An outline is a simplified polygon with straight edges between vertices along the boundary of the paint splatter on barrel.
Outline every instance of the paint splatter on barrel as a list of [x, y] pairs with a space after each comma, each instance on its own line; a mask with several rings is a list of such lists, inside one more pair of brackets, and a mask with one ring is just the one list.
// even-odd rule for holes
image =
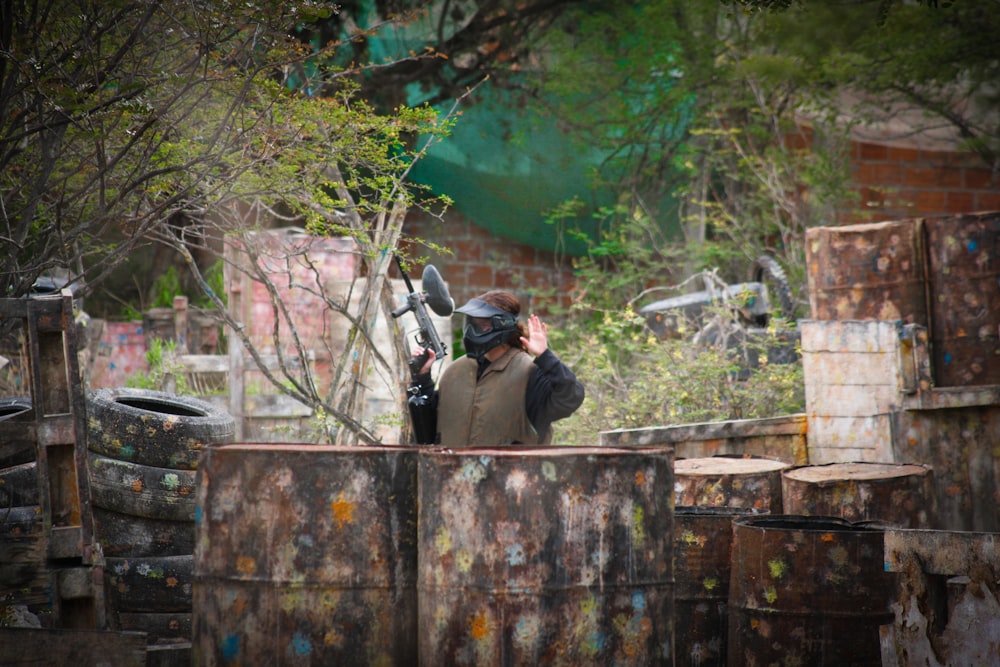
[[806, 234], [806, 255], [811, 317], [815, 320], [899, 320], [905, 323], [927, 323], [923, 231], [921, 218], [867, 224], [810, 228]]
[[681, 459], [675, 462], [675, 491], [674, 498], [676, 506], [729, 507], [754, 509], [763, 512], [782, 513], [781, 482], [781, 472], [791, 466], [786, 463], [766, 458], [718, 456], [701, 458]]
[[421, 664], [460, 665], [669, 665], [672, 661], [672, 448], [501, 448], [425, 451], [419, 456], [419, 655]]
[[900, 528], [925, 529], [934, 527], [934, 491], [932, 470], [929, 466], [916, 464], [893, 464], [866, 462], [852, 462], [800, 467], [783, 471], [783, 491], [784, 513], [814, 516], [831, 516], [853, 521], [877, 521]]
[[410, 665], [416, 653], [416, 449], [401, 447], [343, 447], [304, 445], [242, 445], [210, 447], [199, 466], [192, 632], [194, 659], [200, 665], [272, 664], [293, 665]]
[[931, 335], [935, 386], [1000, 385], [1000, 286], [1000, 212], [928, 218], [924, 223], [927, 231], [929, 327]]
[[881, 667], [880, 626], [891, 624], [895, 618], [890, 606], [895, 594], [895, 575], [884, 570], [884, 531], [872, 526], [857, 525], [836, 517], [813, 517], [792, 515], [737, 518], [734, 524], [728, 636], [728, 663], [733, 666], [754, 665], [866, 666]]
[[730, 581], [733, 520], [755, 511], [744, 508], [676, 506], [674, 514], [674, 541], [673, 545], [675, 596], [675, 666], [680, 667], [724, 667], [727, 663], [727, 611]]

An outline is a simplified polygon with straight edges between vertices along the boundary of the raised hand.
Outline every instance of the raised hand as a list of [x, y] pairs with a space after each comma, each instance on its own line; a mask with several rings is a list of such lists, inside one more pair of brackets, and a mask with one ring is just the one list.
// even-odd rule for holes
[[547, 325], [540, 321], [537, 315], [532, 314], [527, 321], [527, 330], [528, 336], [520, 338], [527, 351], [534, 356], [538, 356], [545, 352], [547, 348]]

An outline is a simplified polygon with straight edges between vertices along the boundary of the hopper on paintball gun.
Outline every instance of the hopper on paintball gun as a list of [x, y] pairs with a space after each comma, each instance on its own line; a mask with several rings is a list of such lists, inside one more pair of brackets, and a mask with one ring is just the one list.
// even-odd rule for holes
[[416, 376], [429, 356], [427, 350], [433, 350], [437, 359], [443, 359], [447, 353], [445, 345], [441, 340], [427, 310], [427, 306], [441, 317], [449, 317], [454, 309], [454, 300], [450, 297], [447, 287], [434, 265], [425, 265], [422, 276], [423, 291], [416, 292], [408, 275], [397, 257], [396, 262], [407, 288], [406, 303], [391, 313], [394, 319], [408, 312], [413, 312], [419, 327], [415, 339], [416, 344], [425, 351], [422, 354], [409, 360], [411, 375]]

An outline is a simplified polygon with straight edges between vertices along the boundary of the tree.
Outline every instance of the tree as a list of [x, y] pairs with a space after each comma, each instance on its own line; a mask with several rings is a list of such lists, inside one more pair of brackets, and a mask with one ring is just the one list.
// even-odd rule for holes
[[[208, 288], [193, 252], [219, 253], [223, 238], [237, 239], [275, 220], [297, 224], [318, 234], [351, 237], [360, 260], [355, 278], [367, 278], [358, 311], [335, 310], [352, 318], [351, 344], [365, 367], [373, 357], [380, 365], [403, 353], [399, 340], [388, 356], [372, 349], [365, 328], [377, 310], [392, 308], [386, 285], [388, 262], [398, 245], [403, 211], [422, 202], [420, 192], [405, 185], [406, 172], [419, 150], [409, 138], [442, 136], [447, 126], [433, 110], [401, 107], [383, 116], [356, 97], [355, 71], [324, 69], [322, 82], [300, 82], [296, 89], [285, 85], [289, 75], [315, 59], [329, 58], [340, 43], [313, 50], [290, 35], [290, 27], [332, 14], [310, 2], [275, 0], [201, 3], [29, 0], [3, 4], [0, 63], [0, 173], [2, 177], [3, 255], [0, 259], [0, 286], [9, 297], [27, 293], [40, 273], [59, 270], [91, 292], [140, 245], [155, 241], [181, 252], [237, 338], [248, 344], [240, 324], [227, 313], [220, 296]], [[340, 378], [332, 395], [322, 395], [306, 367], [285, 363], [270, 378], [277, 387], [339, 423], [338, 439], [371, 442], [375, 436], [357, 419], [358, 387]], [[234, 265], [230, 268], [260, 272], [260, 265]], [[345, 377], [358, 370], [350, 367], [341, 370]], [[275, 314], [285, 309], [274, 301]]]

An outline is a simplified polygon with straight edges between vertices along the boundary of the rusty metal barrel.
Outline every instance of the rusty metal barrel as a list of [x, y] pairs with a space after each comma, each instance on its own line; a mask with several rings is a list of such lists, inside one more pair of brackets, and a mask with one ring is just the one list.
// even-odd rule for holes
[[877, 223], [813, 228], [806, 231], [806, 257], [811, 317], [815, 320], [898, 320], [910, 324], [927, 324], [927, 311], [922, 218]]
[[411, 665], [416, 654], [416, 448], [401, 447], [351, 447], [285, 444], [235, 444], [209, 447], [198, 469], [192, 636], [194, 662], [200, 665], [263, 664], [303, 665]]
[[419, 455], [419, 663], [430, 665], [671, 665], [673, 637], [672, 524], [672, 446], [626, 448], [588, 447], [429, 449]]
[[675, 505], [680, 506], [705, 506], [747, 508], [772, 513], [782, 513], [781, 472], [791, 466], [787, 463], [761, 457], [715, 456], [702, 458], [680, 459], [675, 462]]
[[752, 514], [755, 510], [744, 508], [676, 506], [674, 514], [674, 538], [673, 549], [675, 592], [675, 666], [680, 667], [721, 667], [727, 664], [727, 612], [730, 580], [733, 519]]
[[728, 630], [728, 664], [735, 667], [751, 664], [790, 664], [834, 666], [848, 665], [881, 667], [880, 626], [891, 624], [895, 618], [890, 606], [895, 594], [895, 576], [884, 570], [884, 529], [855, 524], [839, 518], [792, 515], [773, 515], [734, 519], [733, 545]]
[[868, 462], [851, 462], [799, 467], [782, 472], [783, 513], [816, 516], [834, 516], [853, 522], [862, 521], [878, 521], [886, 525], [912, 529], [933, 529], [935, 495], [932, 470], [929, 466], [918, 464], [892, 464]]

